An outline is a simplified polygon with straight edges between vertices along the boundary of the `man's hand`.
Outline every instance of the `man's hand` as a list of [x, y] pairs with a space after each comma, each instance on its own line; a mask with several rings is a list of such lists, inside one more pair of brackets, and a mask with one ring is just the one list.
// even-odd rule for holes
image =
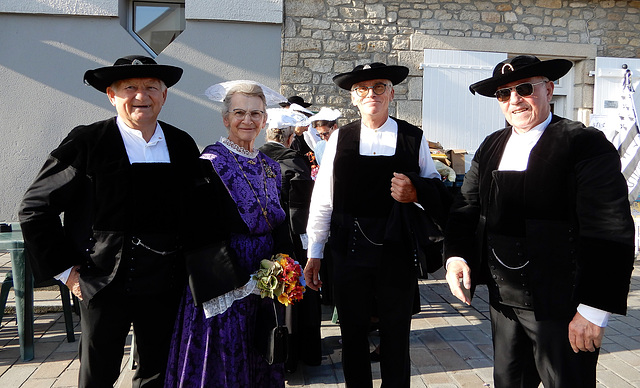
[[402, 203], [406, 203], [417, 202], [417, 192], [412, 182], [406, 175], [399, 173], [394, 172], [394, 176], [391, 180], [391, 196], [397, 201]]
[[592, 323], [582, 316], [580, 313], [576, 312], [575, 316], [569, 324], [569, 341], [574, 352], [585, 351], [594, 352], [597, 348], [601, 348], [602, 340], [604, 334], [605, 328]]
[[304, 275], [305, 281], [307, 286], [312, 289], [318, 291], [321, 286], [322, 286], [322, 282], [319, 278], [319, 271], [321, 267], [321, 259], [315, 258], [309, 258], [304, 269]]
[[[460, 300], [469, 305], [470, 305], [470, 300], [465, 293], [462, 287], [469, 290], [471, 286], [470, 271], [468, 264], [461, 260], [453, 260], [448, 264], [446, 275], [446, 279], [449, 285], [452, 294]], [[462, 285], [461, 287], [460, 280], [462, 278]]]
[[66, 285], [69, 289], [78, 299], [82, 300], [82, 294], [79, 282], [80, 275], [79, 270], [80, 266], [74, 266], [72, 269], [66, 282]]

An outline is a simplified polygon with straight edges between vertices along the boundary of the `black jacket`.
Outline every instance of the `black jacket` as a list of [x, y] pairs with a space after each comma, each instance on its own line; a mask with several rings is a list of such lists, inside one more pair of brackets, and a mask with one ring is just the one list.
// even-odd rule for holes
[[[634, 258], [634, 226], [627, 197], [627, 185], [620, 171], [620, 159], [616, 150], [599, 130], [554, 115], [551, 122], [531, 152], [524, 182], [524, 205], [522, 213], [526, 227], [526, 244], [531, 265], [529, 282], [532, 288], [534, 310], [538, 319], [564, 317], [575, 312], [575, 307], [580, 303], [614, 313], [624, 314]], [[445, 257], [461, 256], [470, 264], [472, 285], [487, 283], [488, 272], [486, 249], [486, 221], [493, 171], [497, 170], [506, 144], [512, 132], [512, 127], [507, 127], [488, 136], [480, 146], [465, 177], [461, 192], [452, 207], [445, 233]]]
[[[81, 265], [92, 276], [81, 276], [81, 286], [86, 301], [90, 299], [114, 278], [122, 255], [124, 235], [132, 232], [130, 215], [127, 209], [134, 200], [142, 206], [145, 198], [132, 198], [131, 190], [133, 178], [126, 150], [114, 117], [107, 120], [74, 128], [56, 149], [52, 151], [38, 175], [25, 194], [19, 212], [28, 260], [31, 264], [36, 282], [48, 279], [75, 265]], [[165, 123], [160, 122], [165, 135], [172, 165], [181, 173], [182, 190], [187, 190], [195, 183], [199, 151], [193, 139], [185, 132]], [[186, 219], [176, 219], [174, 224], [183, 228]], [[59, 216], [64, 212], [64, 225]]]

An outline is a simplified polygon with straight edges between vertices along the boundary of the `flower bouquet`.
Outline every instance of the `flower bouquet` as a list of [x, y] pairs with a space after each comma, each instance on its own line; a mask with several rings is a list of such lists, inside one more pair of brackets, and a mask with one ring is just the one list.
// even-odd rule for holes
[[278, 301], [286, 306], [302, 299], [305, 288], [304, 280], [301, 266], [288, 255], [280, 253], [272, 256], [271, 259], [265, 259], [261, 261], [260, 269], [253, 275], [253, 279], [257, 281], [257, 287], [260, 291], [261, 297], [277, 298]]

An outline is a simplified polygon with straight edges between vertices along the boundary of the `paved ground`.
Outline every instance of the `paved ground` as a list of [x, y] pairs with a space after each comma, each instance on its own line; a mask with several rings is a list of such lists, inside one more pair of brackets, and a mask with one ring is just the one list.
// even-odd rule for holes
[[[471, 307], [458, 303], [450, 294], [441, 273], [436, 273], [435, 279], [422, 281], [420, 285], [422, 312], [414, 317], [411, 336], [412, 387], [448, 388], [463, 387], [492, 387], [492, 351], [486, 290], [480, 289]], [[78, 369], [77, 342], [67, 344], [58, 291], [38, 290], [36, 294], [36, 358], [28, 363], [20, 360], [15, 315], [11, 307], [13, 296], [11, 292], [7, 311], [2, 319], [0, 329], [0, 388], [72, 387], [76, 385]], [[629, 302], [629, 314], [625, 317], [613, 316], [606, 333], [597, 373], [599, 388], [615, 388], [640, 387], [640, 271], [636, 263]], [[324, 356], [322, 365], [315, 367], [300, 366], [296, 373], [287, 376], [287, 387], [325, 388], [344, 387], [340, 358], [339, 328], [330, 322], [331, 308], [325, 307], [322, 327]], [[128, 348], [122, 363], [122, 372], [117, 387], [130, 387], [131, 372], [128, 367]], [[0, 281], [9, 267], [9, 254], [0, 254]], [[380, 385], [379, 364], [373, 363], [376, 388]], [[79, 335], [78, 317], [74, 316], [77, 339]], [[371, 336], [372, 349], [379, 339], [375, 336]]]

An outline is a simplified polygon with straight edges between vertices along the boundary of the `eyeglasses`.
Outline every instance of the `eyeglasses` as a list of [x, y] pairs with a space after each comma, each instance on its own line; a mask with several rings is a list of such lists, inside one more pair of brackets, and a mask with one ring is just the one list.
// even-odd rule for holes
[[330, 131], [328, 132], [318, 132], [317, 135], [320, 139], [328, 139], [330, 137], [331, 133]]
[[528, 82], [519, 84], [513, 87], [507, 88], [498, 89], [495, 93], [496, 98], [501, 102], [505, 102], [510, 100], [512, 90], [515, 90], [518, 95], [522, 97], [526, 97], [532, 95], [534, 91], [534, 88], [536, 85], [545, 83], [550, 81], [545, 80], [536, 83], [532, 83]]
[[351, 91], [356, 93], [359, 97], [365, 97], [369, 94], [369, 89], [373, 89], [373, 91], [375, 95], [379, 95], [383, 94], [386, 90], [387, 87], [391, 86], [383, 83], [376, 83], [375, 85], [371, 86], [362, 86], [356, 87], [351, 89]]
[[262, 118], [265, 112], [264, 112], [260, 110], [246, 111], [242, 109], [234, 109], [231, 111], [227, 111], [232, 114], [234, 118], [241, 121], [244, 120], [247, 114], [249, 115], [252, 121], [260, 121]]

